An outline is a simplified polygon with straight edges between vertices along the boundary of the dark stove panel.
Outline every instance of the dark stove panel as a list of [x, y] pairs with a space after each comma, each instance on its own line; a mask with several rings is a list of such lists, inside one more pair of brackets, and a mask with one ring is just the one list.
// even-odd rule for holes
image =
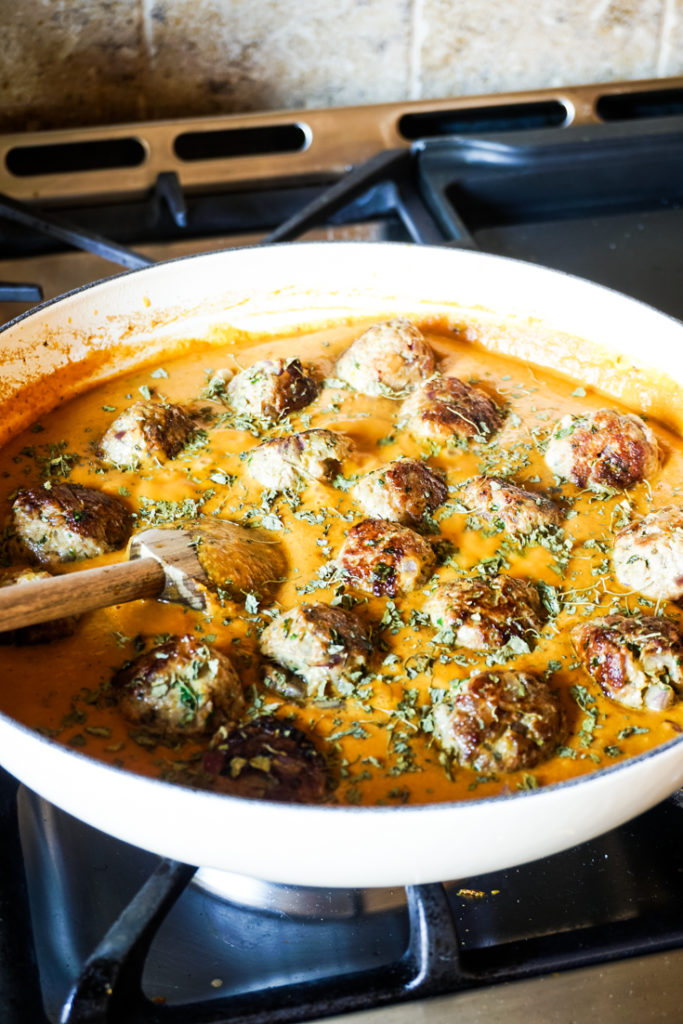
[[[274, 888], [270, 907], [249, 908], [240, 904], [240, 882], [245, 883], [247, 900], [250, 882], [231, 876], [229, 880], [238, 902], [226, 902], [192, 882], [172, 909], [153, 943], [143, 977], [143, 989], [149, 997], [173, 1004], [213, 1000], [294, 983], [307, 982], [394, 963], [406, 949], [408, 933], [403, 892], [387, 913], [363, 915], [362, 894], [350, 892], [301, 891], [298, 912], [293, 897], [281, 910], [282, 895]], [[120, 842], [87, 826], [22, 788], [19, 803], [19, 819], [31, 901], [31, 910], [41, 982], [48, 1017], [55, 1021], [88, 956], [159, 862], [156, 856]]]
[[683, 317], [683, 295], [680, 288], [681, 254], [680, 240], [683, 234], [683, 118], [673, 117], [663, 122], [607, 125], [598, 130], [588, 127], [472, 139], [458, 138], [426, 142], [417, 155], [419, 183], [426, 201], [444, 231], [458, 243], [567, 271], [630, 294], [678, 317]]
[[[452, 990], [470, 989], [677, 947], [683, 944], [683, 873], [670, 851], [683, 843], [683, 807], [673, 798], [625, 826], [595, 840], [542, 861], [445, 885], [457, 938], [447, 969]], [[146, 996], [170, 1006], [237, 1000], [239, 1005], [264, 990], [326, 982], [335, 987], [359, 972], [396, 969], [410, 942], [410, 926], [404, 890], [309, 890], [261, 884], [256, 897], [252, 880], [226, 876], [227, 899], [220, 898], [196, 882], [191, 883], [169, 913], [152, 944], [142, 979]], [[22, 788], [19, 801], [19, 820], [43, 999], [49, 1020], [58, 1022], [61, 1009], [86, 960], [158, 862], [158, 858], [94, 830]]]

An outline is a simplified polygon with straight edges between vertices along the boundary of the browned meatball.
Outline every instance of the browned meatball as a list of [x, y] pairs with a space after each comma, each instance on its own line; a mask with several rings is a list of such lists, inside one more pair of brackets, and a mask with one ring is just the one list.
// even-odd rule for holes
[[237, 375], [228, 382], [226, 391], [229, 404], [238, 412], [254, 417], [274, 422], [287, 413], [298, 410], [309, 404], [318, 396], [319, 384], [298, 358], [280, 359], [259, 361]]
[[336, 365], [336, 375], [359, 392], [373, 396], [380, 396], [396, 399], [401, 398], [434, 372], [434, 355], [418, 328], [406, 318], [397, 318], [370, 326], [342, 355]]
[[602, 409], [587, 415], [566, 415], [556, 425], [545, 455], [546, 463], [557, 477], [571, 481], [579, 487], [600, 491], [629, 488], [654, 473], [659, 465], [659, 448], [655, 435], [639, 416], [631, 414], [622, 414], [610, 409]]
[[[39, 623], [12, 630], [0, 632], [0, 644], [6, 644], [11, 643], [22, 646], [47, 643], [73, 634], [78, 620], [74, 615], [55, 619], [49, 622]], [[26, 569], [13, 569], [0, 573], [0, 587], [32, 582], [51, 578], [51, 574], [44, 570]]]
[[574, 646], [586, 669], [608, 697], [623, 706], [661, 711], [670, 706], [683, 687], [683, 642], [676, 626], [668, 620], [652, 616], [632, 617], [613, 615], [577, 625], [571, 633]]
[[503, 478], [492, 476], [481, 476], [470, 481], [460, 495], [462, 503], [475, 514], [497, 528], [518, 536], [529, 535], [540, 529], [559, 525], [561, 520], [560, 511], [553, 501], [543, 495], [528, 491]]
[[92, 488], [68, 483], [54, 484], [49, 490], [41, 487], [19, 491], [12, 507], [12, 521], [19, 543], [36, 561], [46, 566], [93, 557], [122, 548], [130, 536], [133, 522], [131, 514], [125, 505], [118, 498]]
[[654, 600], [666, 600], [679, 601], [683, 596], [683, 508], [676, 506], [664, 506], [623, 527], [615, 536], [612, 559], [617, 580], [625, 587]]
[[328, 430], [315, 428], [285, 437], [271, 439], [263, 442], [250, 452], [247, 461], [247, 466], [251, 475], [264, 486], [274, 490], [295, 489], [299, 484], [314, 480], [324, 482], [334, 478], [341, 470], [341, 465], [352, 449], [352, 442], [344, 435]]
[[272, 716], [264, 716], [246, 724], [219, 731], [212, 741], [213, 749], [204, 756], [204, 769], [214, 777], [212, 787], [218, 791], [243, 797], [287, 802], [304, 803], [318, 802], [324, 798], [332, 787], [331, 774], [325, 759], [305, 733], [289, 723]]
[[438, 376], [419, 386], [403, 404], [401, 411], [409, 431], [419, 440], [441, 444], [488, 440], [502, 425], [502, 417], [495, 403], [484, 391], [455, 377]]
[[383, 595], [393, 597], [400, 593], [406, 593], [416, 588], [432, 574], [436, 561], [434, 552], [430, 544], [412, 529], [386, 520], [373, 518], [364, 520], [350, 529], [339, 552], [337, 563], [348, 580], [359, 589], [378, 596]]
[[330, 691], [345, 697], [363, 675], [371, 649], [368, 636], [362, 624], [355, 614], [342, 608], [317, 603], [304, 604], [283, 613], [263, 630], [259, 642], [261, 653], [301, 677], [306, 685], [306, 695], [322, 697]]
[[195, 429], [192, 420], [182, 408], [176, 405], [149, 401], [134, 403], [117, 417], [103, 436], [99, 444], [98, 453], [103, 460], [114, 465], [136, 466], [143, 460], [163, 461], [174, 458], [184, 447]]
[[410, 526], [419, 526], [425, 517], [446, 501], [448, 494], [448, 487], [441, 477], [419, 460], [403, 459], [388, 464], [363, 476], [353, 488], [352, 494], [368, 515]]
[[173, 639], [144, 653], [118, 671], [111, 681], [122, 712], [130, 722], [162, 736], [197, 736], [205, 734], [225, 722], [235, 722], [245, 714], [245, 703], [240, 680], [228, 658], [190, 635]]
[[459, 691], [447, 700], [433, 706], [434, 737], [439, 745], [459, 763], [479, 772], [494, 773], [499, 770], [507, 772], [531, 768], [553, 755], [565, 732], [564, 714], [559, 699], [543, 681], [528, 673], [513, 671], [483, 672], [463, 683]]
[[527, 580], [500, 575], [490, 578], [461, 578], [438, 586], [425, 603], [425, 610], [438, 630], [437, 639], [443, 643], [451, 643], [472, 649], [485, 651], [498, 649], [506, 644], [514, 637], [523, 638], [530, 647], [543, 626], [543, 607], [537, 589]]

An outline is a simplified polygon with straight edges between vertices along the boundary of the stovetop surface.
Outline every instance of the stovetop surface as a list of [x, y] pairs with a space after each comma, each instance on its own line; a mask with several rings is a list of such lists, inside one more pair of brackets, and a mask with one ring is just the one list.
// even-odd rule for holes
[[[379, 179], [325, 216], [326, 180], [261, 185], [257, 192], [205, 189], [187, 193], [179, 208], [165, 193], [62, 201], [60, 213], [84, 228], [130, 244], [153, 260], [258, 241], [281, 221], [304, 213], [311, 202], [321, 204], [323, 216], [306, 237], [410, 240], [412, 192], [424, 203], [434, 225], [429, 238], [521, 258], [587, 277], [638, 297], [675, 316], [683, 317], [682, 271], [683, 121], [678, 107], [664, 117], [566, 129], [556, 118], [540, 129], [520, 128], [416, 143], [398, 184]], [[672, 966], [683, 959], [683, 873], [676, 854], [683, 838], [683, 805], [677, 795], [636, 820], [589, 843], [538, 862], [490, 875], [445, 883], [459, 948], [452, 980], [460, 1021], [499, 1021], [506, 998], [510, 1023], [527, 1019], [530, 1002], [545, 1007], [532, 1019], [567, 1022], [582, 1019], [580, 1006], [591, 1005], [604, 1021], [664, 1020], [683, 995], [683, 984]], [[390, 969], [406, 948], [409, 926], [405, 891], [272, 891], [253, 908], [236, 879], [229, 900], [223, 902], [191, 882], [156, 935], [143, 975], [144, 992], [162, 1005], [181, 1007], [199, 999], [210, 1003], [304, 982], [355, 975], [369, 966]], [[17, 798], [17, 782], [0, 772], [0, 813], [4, 838], [0, 851], [0, 992], [6, 1024], [57, 1021], [67, 993], [88, 956], [154, 866], [157, 858], [98, 833], [23, 790]], [[0, 222], [0, 280], [39, 281], [47, 298], [117, 270], [111, 263]], [[420, 1007], [423, 1020], [453, 1020], [454, 1005], [444, 998]], [[397, 1006], [375, 1011], [369, 1006], [356, 1020], [410, 1021]], [[7, 319], [26, 308], [24, 303], [0, 303], [0, 318]], [[569, 989], [556, 979], [576, 977], [576, 994], [569, 1002]], [[624, 984], [632, 985], [633, 999], [622, 999]]]
[[520, 132], [472, 139], [432, 140], [419, 155], [418, 175], [427, 200], [447, 236], [499, 255], [510, 256], [571, 273], [621, 291], [677, 317], [683, 317], [683, 300], [680, 287], [682, 263], [680, 240], [683, 234], [683, 117], [667, 121]]
[[[683, 842], [683, 802], [678, 794], [637, 819], [592, 841], [540, 861], [481, 876], [448, 882], [445, 886], [458, 940], [458, 954], [452, 965], [453, 992], [473, 991], [589, 966], [678, 949], [683, 945], [683, 871], [672, 852]], [[232, 876], [226, 880], [227, 899], [221, 899], [192, 882], [174, 906], [154, 939], [143, 975], [143, 990], [149, 999], [171, 1006], [214, 1002], [280, 987], [339, 977], [398, 963], [408, 943], [409, 929], [404, 890], [308, 890], [285, 886], [266, 886], [251, 907], [254, 891], [251, 881]], [[155, 856], [94, 830], [22, 788], [18, 800], [21, 853], [25, 868], [36, 961], [14, 965], [14, 973], [31, 975], [37, 966], [47, 1019], [54, 1023], [87, 958], [159, 861]], [[3, 874], [3, 888], [14, 884], [11, 872]], [[3, 789], [12, 788], [12, 779], [4, 777]]]

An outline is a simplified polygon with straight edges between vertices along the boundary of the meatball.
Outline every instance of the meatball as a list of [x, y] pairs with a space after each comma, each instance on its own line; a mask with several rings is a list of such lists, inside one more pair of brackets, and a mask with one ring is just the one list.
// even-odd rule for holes
[[162, 737], [184, 736], [195, 737], [203, 735], [225, 722], [236, 722], [244, 715], [246, 708], [240, 680], [229, 659], [192, 636], [188, 635], [168, 641], [144, 653], [118, 671], [112, 679], [112, 686], [122, 712], [128, 721]]
[[652, 616], [633, 617], [613, 615], [577, 625], [571, 632], [573, 644], [587, 671], [607, 696], [624, 707], [663, 710], [673, 703], [676, 691], [680, 691], [683, 686], [683, 642], [676, 626], [670, 621]]
[[372, 396], [380, 396], [396, 399], [401, 398], [434, 373], [434, 355], [418, 328], [407, 319], [399, 318], [373, 325], [354, 341], [339, 359], [336, 365], [336, 375], [357, 391]]
[[331, 480], [340, 472], [342, 460], [350, 454], [352, 443], [346, 436], [324, 429], [312, 429], [281, 438], [276, 438], [263, 442], [250, 452], [247, 463], [250, 474], [263, 485], [274, 490], [295, 489], [302, 481], [313, 480], [324, 482]]
[[318, 396], [319, 384], [298, 358], [258, 361], [228, 381], [226, 389], [227, 400], [236, 412], [273, 422], [289, 412], [298, 410], [309, 404]]
[[259, 638], [260, 650], [267, 657], [300, 676], [306, 684], [306, 696], [321, 697], [331, 692], [341, 696], [347, 696], [356, 682], [362, 677], [371, 651], [371, 644], [363, 625], [353, 613], [338, 607], [332, 607], [323, 603], [301, 605], [283, 613], [266, 627]]
[[629, 488], [646, 478], [657, 470], [660, 458], [658, 445], [654, 432], [635, 414], [622, 414], [610, 409], [601, 409], [586, 415], [568, 414], [557, 423], [545, 454], [546, 463], [556, 476], [572, 482], [581, 488], [588, 488], [598, 492]]
[[561, 520], [560, 511], [553, 501], [543, 495], [527, 491], [503, 478], [492, 476], [479, 476], [468, 482], [460, 496], [462, 503], [475, 514], [488, 523], [499, 529], [518, 536], [526, 536], [540, 530], [559, 526]]
[[337, 564], [349, 581], [360, 590], [379, 596], [384, 595], [394, 597], [400, 593], [407, 593], [419, 586], [432, 574], [436, 563], [436, 558], [432, 547], [424, 538], [410, 528], [382, 519], [371, 518], [362, 521], [350, 529], [339, 552]]
[[410, 526], [419, 526], [425, 517], [445, 502], [448, 495], [448, 488], [442, 478], [438, 476], [421, 461], [409, 459], [403, 459], [388, 464], [363, 476], [353, 488], [352, 495], [368, 515]]
[[305, 733], [289, 723], [273, 716], [263, 716], [243, 725], [220, 729], [212, 741], [213, 749], [204, 756], [204, 770], [214, 777], [212, 788], [218, 791], [242, 797], [301, 803], [320, 802], [332, 787], [331, 774], [325, 759]]
[[75, 484], [63, 483], [52, 485], [50, 489], [39, 487], [19, 491], [12, 507], [12, 523], [21, 546], [38, 562], [46, 566], [98, 556], [124, 547], [131, 533], [133, 522], [132, 515], [122, 501], [115, 497], [95, 489]]
[[[47, 643], [73, 634], [78, 620], [74, 615], [55, 619], [49, 622], [39, 623], [12, 630], [0, 632], [0, 644], [6, 644], [11, 643], [23, 646]], [[51, 578], [51, 574], [45, 570], [25, 569], [7, 570], [0, 575], [0, 587], [28, 583]]]
[[543, 625], [544, 616], [542, 603], [536, 587], [528, 581], [508, 576], [501, 575], [490, 578], [463, 578], [439, 585], [425, 603], [424, 609], [438, 630], [437, 639], [443, 643], [451, 643], [475, 650], [486, 651], [498, 649], [508, 643], [513, 637], [523, 638], [530, 647]]
[[407, 428], [418, 440], [440, 444], [465, 443], [472, 440], [487, 441], [502, 425], [502, 417], [494, 401], [482, 390], [455, 377], [442, 376], [433, 378], [420, 386], [403, 404], [401, 413], [406, 422]]
[[683, 509], [675, 506], [666, 506], [626, 525], [615, 536], [612, 558], [616, 579], [624, 586], [655, 600], [679, 600], [683, 595]]
[[159, 462], [174, 458], [183, 448], [195, 429], [193, 422], [184, 410], [176, 405], [149, 401], [134, 403], [116, 418], [100, 440], [98, 454], [102, 460], [115, 465], [136, 467], [142, 461], [152, 460]]
[[512, 771], [531, 768], [551, 756], [564, 737], [565, 721], [561, 703], [545, 682], [530, 674], [517, 671], [488, 671], [464, 682], [458, 692], [444, 702], [434, 704], [432, 712], [434, 738], [441, 748], [462, 765], [480, 772]]

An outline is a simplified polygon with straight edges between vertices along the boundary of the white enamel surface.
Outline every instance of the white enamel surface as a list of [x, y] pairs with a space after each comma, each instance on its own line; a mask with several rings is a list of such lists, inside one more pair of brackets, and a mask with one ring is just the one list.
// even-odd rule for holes
[[114, 769], [52, 743], [0, 717], [0, 742], [4, 765], [32, 789], [71, 814], [127, 842], [182, 861], [280, 883], [324, 887], [376, 887], [463, 878], [531, 860], [565, 849], [614, 827], [649, 808], [683, 784], [683, 748], [679, 742], [646, 757], [581, 780], [538, 791], [468, 803], [398, 808], [348, 808], [285, 806], [237, 799], [181, 788]]
[[[272, 331], [302, 322], [309, 324], [354, 315], [457, 313], [456, 307], [477, 308], [482, 317], [530, 324], [536, 320], [553, 329], [575, 335], [648, 366], [661, 368], [683, 383], [683, 326], [641, 304], [582, 281], [528, 265], [475, 253], [404, 246], [334, 243], [233, 251], [170, 263], [111, 280], [42, 308], [0, 333], [0, 401], [20, 402], [21, 389], [13, 387], [96, 351], [108, 353], [101, 376], [140, 360], [143, 342], [157, 352], [174, 339], [200, 337], [215, 323]], [[0, 763], [42, 796], [92, 825], [133, 844], [190, 863], [279, 882], [312, 886], [383, 886], [459, 878], [531, 860], [567, 848], [624, 822], [670, 794], [683, 783], [683, 741], [676, 741], [652, 753], [585, 778], [534, 792], [457, 804], [393, 808], [350, 808], [283, 806], [192, 791], [111, 768], [47, 740], [0, 715]], [[42, 341], [50, 337], [47, 356]]]

